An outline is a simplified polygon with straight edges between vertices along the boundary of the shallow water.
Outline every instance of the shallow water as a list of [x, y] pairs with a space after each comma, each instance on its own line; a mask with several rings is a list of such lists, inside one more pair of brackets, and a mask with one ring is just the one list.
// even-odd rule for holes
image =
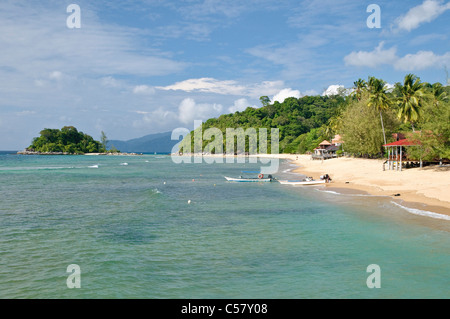
[[[0, 298], [449, 298], [450, 221], [414, 214], [384, 197], [352, 196], [333, 193], [322, 187], [295, 187], [273, 183], [233, 183], [225, 181], [224, 176], [240, 176], [242, 170], [256, 170], [259, 164], [174, 164], [168, 156], [32, 156], [0, 155]], [[81, 270], [81, 289], [69, 289], [66, 283], [69, 264], [78, 264]], [[366, 280], [370, 274], [366, 270], [369, 264], [378, 264], [381, 270], [381, 288], [368, 289]], [[293, 177], [289, 163], [283, 162], [276, 176], [280, 178]]]

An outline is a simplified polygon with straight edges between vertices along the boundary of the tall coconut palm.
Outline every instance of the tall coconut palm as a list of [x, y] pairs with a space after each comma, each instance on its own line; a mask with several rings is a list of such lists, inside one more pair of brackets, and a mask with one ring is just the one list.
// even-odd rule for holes
[[387, 95], [387, 88], [386, 83], [382, 80], [374, 77], [370, 77], [368, 83], [369, 97], [368, 106], [376, 108], [379, 112], [383, 135], [384, 143], [387, 144], [383, 121], [382, 112], [383, 110], [387, 110], [392, 105], [391, 101]]
[[397, 99], [397, 103], [399, 107], [398, 117], [405, 122], [410, 122], [414, 133], [414, 123], [418, 121], [420, 117], [420, 111], [423, 104], [423, 100], [426, 94], [424, 88], [424, 83], [421, 82], [420, 78], [412, 74], [407, 74], [404, 79], [404, 84], [397, 84], [398, 88], [400, 92], [400, 96]]
[[360, 101], [361, 99], [362, 94], [365, 89], [367, 89], [367, 85], [366, 81], [361, 78], [354, 82], [354, 90], [352, 94], [356, 96], [357, 100]]

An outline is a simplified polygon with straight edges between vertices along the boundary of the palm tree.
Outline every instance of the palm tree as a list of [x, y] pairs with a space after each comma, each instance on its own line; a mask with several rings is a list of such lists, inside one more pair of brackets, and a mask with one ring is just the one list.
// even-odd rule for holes
[[384, 140], [384, 144], [387, 144], [383, 121], [382, 112], [383, 110], [387, 110], [391, 105], [391, 101], [387, 95], [387, 90], [386, 83], [382, 80], [374, 77], [370, 77], [368, 82], [369, 98], [368, 106], [374, 108], [379, 111]]
[[414, 124], [420, 117], [420, 111], [423, 104], [423, 99], [425, 96], [424, 83], [421, 83], [420, 78], [412, 74], [407, 74], [404, 79], [403, 85], [397, 84], [400, 95], [397, 100], [397, 104], [399, 105], [398, 117], [405, 122], [410, 122], [414, 133]]
[[448, 96], [444, 89], [444, 88], [441, 83], [437, 82], [438, 83], [434, 83], [431, 88], [431, 96], [433, 103], [433, 104], [435, 107], [439, 107], [440, 103], [448, 100]]
[[354, 82], [354, 90], [352, 94], [355, 95], [359, 102], [361, 99], [361, 97], [364, 90], [367, 89], [367, 85], [366, 81], [361, 78]]

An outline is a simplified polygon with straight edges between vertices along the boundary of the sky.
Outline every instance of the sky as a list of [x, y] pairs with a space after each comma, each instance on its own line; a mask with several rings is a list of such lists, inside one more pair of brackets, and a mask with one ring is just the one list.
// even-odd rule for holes
[[59, 128], [70, 125], [98, 140], [103, 130], [109, 139], [127, 140], [154, 133], [171, 131], [180, 127], [192, 129], [195, 120], [203, 120], [261, 105], [258, 97], [267, 96], [273, 101], [282, 101], [289, 96], [319, 95], [331, 93], [339, 86], [351, 88], [356, 80], [376, 76], [391, 84], [402, 81], [406, 74], [413, 73], [426, 82], [447, 84], [446, 68], [450, 71], [450, 1], [438, 0], [383, 1], [343, 0], [185, 0], [181, 1], [157, 0], [110, 1], [102, 0], [45, 0], [39, 1], [1, 0], [0, 9], [0, 150], [23, 150], [43, 128]]

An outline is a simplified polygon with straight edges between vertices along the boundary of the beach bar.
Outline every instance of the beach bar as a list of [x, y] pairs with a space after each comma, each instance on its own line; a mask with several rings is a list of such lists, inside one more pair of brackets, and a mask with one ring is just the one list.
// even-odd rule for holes
[[[402, 163], [405, 158], [406, 160], [406, 155], [403, 150], [403, 147], [408, 146], [421, 146], [417, 142], [406, 139], [402, 139], [388, 144], [382, 145], [387, 149], [388, 157], [387, 162], [388, 166], [388, 170], [398, 170], [402, 171]], [[422, 159], [420, 159], [420, 167], [422, 167]]]

